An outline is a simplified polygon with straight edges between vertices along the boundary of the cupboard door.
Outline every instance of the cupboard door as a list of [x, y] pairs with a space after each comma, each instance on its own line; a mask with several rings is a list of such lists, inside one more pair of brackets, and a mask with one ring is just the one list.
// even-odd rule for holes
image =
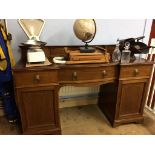
[[139, 116], [137, 115], [142, 116], [143, 112], [144, 105], [146, 97], [147, 85], [147, 79], [142, 79], [144, 80], [137, 80], [121, 81], [119, 85], [119, 96], [118, 94], [119, 100], [119, 104], [117, 112], [117, 118], [121, 119], [122, 118], [129, 118]]
[[60, 133], [59, 115], [58, 110], [58, 88], [55, 86], [47, 86], [49, 87], [44, 87], [26, 88], [18, 89], [17, 94], [18, 101], [18, 105], [21, 117], [22, 122], [23, 132], [25, 134], [56, 134]]

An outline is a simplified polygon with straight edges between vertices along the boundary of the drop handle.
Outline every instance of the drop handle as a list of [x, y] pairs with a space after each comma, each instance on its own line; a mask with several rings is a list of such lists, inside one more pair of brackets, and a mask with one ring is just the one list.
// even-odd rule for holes
[[136, 77], [139, 73], [139, 70], [137, 69], [134, 70], [134, 74]]
[[107, 74], [107, 71], [105, 70], [102, 71], [102, 75], [104, 78]]
[[36, 83], [40, 82], [40, 74], [39, 76], [38, 74], [34, 76], [34, 82], [38, 82]]
[[77, 72], [73, 72], [72, 74], [72, 78], [73, 80], [77, 80]]

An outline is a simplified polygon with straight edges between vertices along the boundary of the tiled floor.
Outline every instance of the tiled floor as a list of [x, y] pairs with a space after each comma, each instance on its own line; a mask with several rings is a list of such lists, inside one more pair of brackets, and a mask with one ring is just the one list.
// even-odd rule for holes
[[[144, 118], [144, 123], [142, 124], [132, 124], [122, 125], [115, 128], [112, 128], [107, 120], [100, 110], [98, 109], [97, 105], [89, 105], [87, 106], [78, 107], [66, 108], [60, 109], [60, 114], [62, 133], [64, 135], [123, 135], [131, 135], [135, 134], [146, 135], [155, 134], [155, 116], [154, 116], [147, 111], [145, 111]], [[1, 116], [0, 121], [0, 134], [21, 134], [20, 126], [19, 126], [15, 124], [9, 124], [5, 118]]]

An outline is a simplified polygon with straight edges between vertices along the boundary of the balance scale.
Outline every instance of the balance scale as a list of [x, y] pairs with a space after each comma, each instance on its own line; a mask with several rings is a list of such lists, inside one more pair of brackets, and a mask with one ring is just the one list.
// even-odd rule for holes
[[45, 21], [41, 19], [19, 19], [18, 21], [20, 25], [28, 37], [29, 38], [26, 42], [22, 43], [22, 44], [28, 48], [27, 53], [27, 63], [44, 63], [45, 61], [46, 60], [44, 51], [42, 49], [43, 46], [47, 44], [46, 43], [41, 41], [40, 41], [39, 37], [40, 37], [42, 31], [45, 24]]

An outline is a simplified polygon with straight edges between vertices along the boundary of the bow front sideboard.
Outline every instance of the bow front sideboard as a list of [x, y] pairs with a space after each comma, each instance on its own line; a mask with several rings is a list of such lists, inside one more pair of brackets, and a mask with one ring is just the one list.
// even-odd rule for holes
[[[52, 64], [48, 66], [36, 67], [25, 67], [26, 61], [26, 48], [21, 46], [22, 52], [22, 58], [16, 65], [13, 70], [14, 84], [15, 94], [17, 106], [19, 110], [20, 114], [23, 134], [61, 134], [61, 128], [59, 112], [59, 89], [64, 86], [78, 86], [78, 87], [99, 85], [100, 87], [98, 95], [98, 105], [101, 110], [105, 115], [109, 121], [112, 127], [128, 123], [134, 122], [141, 123], [143, 120], [143, 113], [145, 101], [146, 99], [149, 80], [151, 74], [153, 63], [148, 61], [144, 62], [134, 62], [126, 64], [122, 64], [110, 62], [111, 63], [85, 64], [78, 64], [74, 65], [56, 64], [52, 63]], [[52, 61], [53, 57], [58, 56], [62, 56], [67, 57], [63, 46], [47, 46], [43, 48], [48, 59]], [[108, 51], [112, 52], [114, 47], [106, 46]], [[71, 47], [74, 48], [79, 48], [77, 47]]]

